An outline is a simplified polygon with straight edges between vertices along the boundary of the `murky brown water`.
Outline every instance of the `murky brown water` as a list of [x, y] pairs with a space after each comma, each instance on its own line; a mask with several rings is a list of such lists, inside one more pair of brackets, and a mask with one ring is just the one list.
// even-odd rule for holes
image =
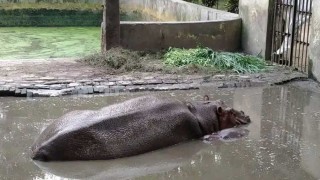
[[179, 179], [183, 180], [206, 179], [300, 179], [320, 179], [320, 94], [315, 94], [290, 87], [273, 87], [264, 89], [260, 88], [212, 91], [209, 87], [198, 91], [181, 91], [157, 93], [161, 95], [186, 100], [201, 100], [204, 93], [215, 99], [224, 99], [226, 103], [244, 111], [250, 115], [253, 123], [246, 127], [250, 132], [248, 136], [239, 140], [231, 142], [215, 141], [209, 144], [198, 141], [186, 143], [138, 156], [109, 161], [74, 162], [52, 163], [40, 163], [36, 165], [29, 157], [29, 148], [42, 129], [55, 118], [57, 118], [67, 112], [77, 109], [97, 109], [103, 106], [141, 95], [137, 94], [109, 96], [48, 98], [29, 99], [19, 98], [0, 98], [0, 135], [2, 139], [0, 143], [0, 179], [24, 180], [29, 179], [142, 179]]

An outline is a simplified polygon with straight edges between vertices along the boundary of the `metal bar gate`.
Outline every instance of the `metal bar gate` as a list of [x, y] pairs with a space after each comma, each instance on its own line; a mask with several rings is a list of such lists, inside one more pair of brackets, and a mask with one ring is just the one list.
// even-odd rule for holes
[[291, 66], [303, 72], [308, 73], [308, 57], [309, 35], [309, 31], [311, 15], [312, 4], [312, 0], [275, 0], [274, 5], [273, 25], [272, 46], [272, 53], [271, 58], [272, 62], [277, 63], [282, 65]]

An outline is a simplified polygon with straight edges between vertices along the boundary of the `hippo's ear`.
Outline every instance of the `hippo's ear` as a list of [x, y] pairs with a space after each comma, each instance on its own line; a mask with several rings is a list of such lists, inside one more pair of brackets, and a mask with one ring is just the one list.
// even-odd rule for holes
[[223, 108], [220, 106], [218, 106], [217, 109], [217, 113], [218, 115], [222, 115], [223, 113]]
[[209, 99], [210, 99], [208, 95], [204, 95], [204, 101], [209, 101]]
[[195, 109], [194, 105], [189, 102], [186, 103], [186, 104], [188, 108], [191, 112], [195, 111]]

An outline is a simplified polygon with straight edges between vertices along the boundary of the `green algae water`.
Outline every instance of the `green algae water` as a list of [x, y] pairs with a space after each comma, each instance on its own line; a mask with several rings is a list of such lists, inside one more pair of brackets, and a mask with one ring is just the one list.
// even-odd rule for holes
[[0, 60], [23, 59], [38, 59], [57, 58], [80, 57], [85, 56], [91, 54], [100, 50], [100, 27], [7, 27], [2, 27], [0, 30]]

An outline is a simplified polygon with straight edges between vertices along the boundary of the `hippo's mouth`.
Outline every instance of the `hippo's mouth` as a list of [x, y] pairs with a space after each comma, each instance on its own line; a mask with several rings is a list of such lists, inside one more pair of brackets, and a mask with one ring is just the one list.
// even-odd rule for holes
[[245, 118], [236, 118], [235, 122], [236, 122], [237, 125], [242, 125], [249, 124], [251, 121], [249, 117], [250, 116], [245, 116]]

